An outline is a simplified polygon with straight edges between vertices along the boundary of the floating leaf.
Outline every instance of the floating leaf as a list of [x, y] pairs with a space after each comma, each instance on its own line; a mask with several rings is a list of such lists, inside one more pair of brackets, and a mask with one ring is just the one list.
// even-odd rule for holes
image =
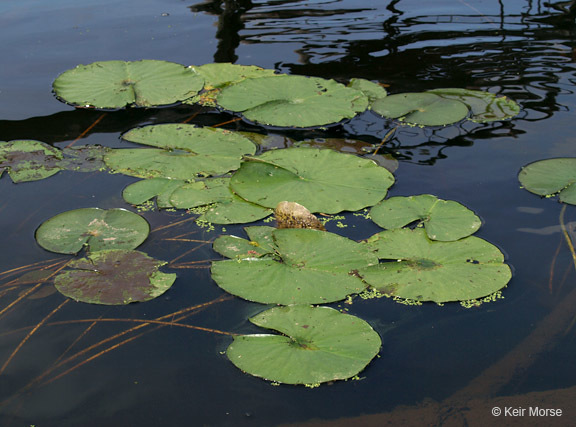
[[124, 140], [160, 148], [152, 149], [117, 149], [110, 152], [105, 158], [106, 163], [112, 170], [128, 175], [144, 178], [153, 178], [157, 177], [186, 180], [192, 180], [199, 175], [214, 175], [223, 174], [239, 167], [243, 155], [254, 154], [256, 149], [255, 145], [248, 139], [236, 133], [226, 130], [210, 128], [201, 128], [186, 124], [162, 124], [133, 129], [122, 136]]
[[122, 209], [115, 209], [105, 210], [97, 208], [84, 208], [64, 212], [53, 217], [42, 223], [36, 231], [36, 239], [39, 245], [49, 251], [67, 254], [76, 254], [86, 245], [92, 252], [107, 249], [122, 249], [131, 250], [140, 245], [148, 236], [150, 229], [148, 222], [143, 218], [135, 213]]
[[416, 221], [421, 221], [429, 238], [433, 240], [446, 241], [457, 240], [475, 233], [481, 225], [481, 220], [469, 209], [457, 202], [442, 200], [433, 195], [425, 194], [416, 196], [404, 197], [395, 197], [382, 201], [371, 209], [370, 216], [373, 221], [380, 226], [387, 229], [397, 229]]
[[77, 172], [93, 172], [106, 170], [107, 168], [104, 162], [104, 156], [111, 150], [110, 148], [98, 145], [84, 145], [86, 146], [71, 147], [67, 147], [62, 150], [63, 158], [59, 163], [59, 166], [64, 169]]
[[229, 188], [229, 178], [214, 178], [201, 181], [184, 184], [171, 193], [170, 200], [171, 205], [177, 208], [186, 209], [202, 206], [219, 202], [232, 201], [233, 195]]
[[265, 334], [236, 336], [226, 353], [230, 361], [241, 370], [250, 374], [268, 380], [288, 384], [317, 384], [329, 381], [351, 378], [361, 372], [378, 353], [381, 346], [380, 337], [367, 322], [357, 317], [326, 307], [290, 306], [272, 308], [251, 318], [251, 322], [258, 326], [279, 332], [283, 335], [273, 335]]
[[385, 294], [418, 301], [433, 301], [439, 303], [453, 301], [460, 301], [481, 298], [497, 291], [506, 286], [511, 277], [511, 270], [504, 262], [504, 256], [495, 246], [479, 238], [473, 236], [451, 242], [439, 242], [428, 239], [424, 230], [420, 228], [414, 230], [406, 229], [384, 231], [368, 239], [368, 246], [374, 249], [380, 260], [395, 260], [360, 269], [360, 274], [367, 283]]
[[118, 250], [114, 249], [93, 252], [85, 258], [73, 261], [68, 266], [71, 270], [61, 272], [54, 279], [55, 286], [59, 292], [70, 298], [80, 302], [109, 305], [123, 305], [134, 302], [148, 301], [161, 295], [172, 286], [176, 278], [176, 274], [168, 274], [160, 272], [158, 268], [167, 263], [152, 258], [141, 252], [129, 250]]
[[576, 158], [555, 158], [535, 162], [523, 167], [518, 176], [520, 182], [525, 189], [535, 194], [542, 196], [553, 196], [558, 195], [561, 202], [572, 204], [576, 204]]
[[59, 162], [63, 157], [61, 151], [49, 145], [39, 141], [29, 140], [16, 140], [8, 142], [0, 142], [0, 177], [4, 171], [7, 171], [14, 183], [40, 180], [58, 173], [62, 168]]
[[308, 127], [324, 125], [340, 121], [346, 118], [351, 118], [367, 108], [368, 100], [363, 93], [355, 89], [349, 88], [332, 80], [311, 77], [297, 76], [275, 76], [252, 79], [248, 79], [224, 88], [217, 98], [217, 104], [224, 109], [242, 113], [248, 120], [266, 125], [300, 127]]
[[509, 119], [517, 115], [520, 111], [520, 106], [512, 100], [504, 96], [498, 96], [488, 92], [456, 88], [445, 88], [427, 91], [447, 99], [457, 100], [467, 105], [473, 114], [468, 119], [478, 123]]
[[371, 109], [378, 114], [388, 118], [396, 119], [400, 119], [410, 124], [429, 126], [434, 126], [445, 125], [457, 122], [467, 117], [469, 111], [467, 106], [460, 101], [441, 97], [432, 93], [427, 92], [425, 93], [403, 93], [391, 95], [384, 98], [379, 99], [372, 103]]
[[56, 78], [53, 84], [54, 91], [59, 98], [70, 104], [81, 106], [111, 109], [120, 108], [130, 105], [145, 107], [172, 104], [190, 98], [201, 90], [205, 80], [196, 74], [192, 68], [170, 62], [154, 60], [143, 60], [134, 62], [116, 61], [109, 61], [97, 62], [86, 65], [81, 65], [66, 71]]
[[236, 236], [228, 235], [223, 235], [219, 236], [214, 240], [213, 247], [215, 251], [228, 258], [239, 259], [251, 258], [273, 253], [275, 248], [272, 238], [272, 232], [277, 229], [272, 227], [262, 226], [245, 227], [245, 229], [252, 240], [247, 240]]
[[383, 98], [387, 96], [387, 90], [382, 86], [369, 80], [358, 78], [352, 78], [347, 86], [354, 89], [359, 90], [365, 94], [368, 98], [370, 103], [371, 103], [377, 99]]
[[289, 304], [312, 304], [332, 302], [343, 299], [350, 294], [361, 292], [367, 286], [354, 274], [357, 269], [378, 263], [377, 258], [366, 246], [332, 233], [308, 229], [283, 229], [272, 232], [276, 256], [272, 257], [249, 256], [238, 260], [217, 261], [212, 264], [212, 277], [220, 287], [233, 294], [248, 300], [262, 303]]
[[170, 201], [170, 198], [173, 192], [178, 188], [187, 183], [182, 180], [177, 180], [165, 178], [152, 178], [135, 182], [124, 189], [122, 194], [125, 201], [128, 203], [135, 205], [140, 205], [156, 197], [157, 197], [157, 206], [160, 208], [168, 208], [173, 207]]
[[266, 208], [256, 204], [248, 202], [240, 197], [233, 195], [231, 200], [218, 202], [217, 204], [206, 211], [198, 220], [205, 221], [215, 224], [236, 224], [253, 222], [264, 218], [268, 216], [273, 212], [272, 209]]
[[275, 208], [279, 202], [289, 200], [304, 205], [312, 212], [337, 213], [346, 210], [355, 211], [375, 204], [385, 197], [388, 189], [394, 182], [394, 177], [390, 172], [371, 161], [352, 155], [326, 150], [303, 148], [289, 148], [291, 149], [269, 151], [251, 161], [244, 162], [241, 167], [231, 178], [231, 189], [246, 200], [270, 208]]

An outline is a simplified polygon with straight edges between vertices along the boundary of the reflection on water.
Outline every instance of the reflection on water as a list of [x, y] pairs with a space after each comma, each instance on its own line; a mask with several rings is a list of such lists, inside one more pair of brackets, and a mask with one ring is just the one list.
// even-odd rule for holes
[[[428, 192], [463, 201], [486, 221], [480, 235], [502, 247], [517, 270], [503, 300], [470, 311], [454, 305], [405, 307], [386, 300], [356, 302], [348, 308], [373, 323], [383, 337], [382, 357], [369, 366], [361, 381], [341, 382], [314, 389], [275, 387], [237, 371], [220, 352], [229, 344], [227, 338], [185, 333], [170, 327], [114, 350], [27, 396], [15, 411], [14, 425], [72, 426], [127, 425], [177, 425], [260, 426], [386, 411], [432, 398], [439, 401], [455, 394], [532, 332], [543, 317], [556, 310], [574, 280], [570, 254], [560, 244], [558, 205], [521, 191], [515, 175], [522, 165], [553, 153], [560, 156], [575, 155], [573, 129], [576, 29], [572, 16], [538, 1], [422, 0], [277, 0], [224, 0], [199, 3], [158, 0], [126, 1], [120, 14], [112, 2], [105, 2], [110, 14], [89, 22], [94, 5], [84, 9], [79, 3], [61, 0], [66, 28], [81, 24], [69, 41], [76, 50], [45, 50], [53, 67], [33, 70], [44, 85], [26, 100], [49, 91], [49, 82], [70, 63], [109, 59], [159, 58], [198, 65], [202, 60], [190, 55], [192, 43], [208, 60], [273, 67], [282, 72], [347, 80], [355, 76], [385, 83], [391, 93], [463, 86], [508, 96], [522, 105], [521, 115], [511, 120], [484, 124], [466, 122], [453, 126], [428, 128], [400, 127], [367, 111], [351, 121], [321, 130], [276, 131], [274, 146], [287, 145], [288, 136], [297, 140], [343, 138], [361, 142], [337, 142], [348, 151], [362, 152], [386, 139], [378, 154], [391, 154], [400, 160], [394, 196]], [[53, 257], [35, 246], [33, 231], [43, 220], [63, 210], [97, 205], [104, 208], [124, 207], [120, 190], [135, 179], [118, 175], [62, 173], [46, 181], [14, 186], [5, 177], [0, 183], [3, 239], [10, 248], [4, 250], [5, 269]], [[59, 110], [50, 114], [18, 120], [0, 119], [0, 140], [35, 139], [65, 145], [79, 137], [88, 142], [120, 147], [119, 134], [142, 124], [189, 121], [206, 127], [229, 120], [232, 116], [194, 106], [113, 112], [74, 110], [51, 99]], [[115, 310], [69, 303], [61, 319], [112, 317], [154, 318], [222, 296], [205, 269], [181, 270], [178, 284], [164, 300]], [[61, 329], [39, 328], [0, 380], [2, 398], [23, 386], [65, 353], [87, 325], [76, 325]], [[576, 380], [573, 364], [574, 333], [568, 324], [540, 361], [502, 389], [507, 395], [572, 386]], [[236, 299], [216, 304], [192, 318], [195, 324], [235, 332], [257, 332], [245, 319], [262, 308]], [[176, 259], [194, 246], [183, 239], [209, 240], [215, 236], [185, 224], [150, 240], [144, 250], [156, 251], [161, 259]], [[63, 300], [58, 294], [35, 300], [1, 327], [12, 328], [35, 324]], [[348, 220], [349, 228], [331, 230], [354, 238], [367, 237], [377, 228], [356, 217]], [[6, 91], [30, 83], [13, 71], [0, 84], [0, 100], [6, 108], [20, 100], [2, 98]], [[122, 330], [119, 325], [108, 325], [79, 340], [77, 351]], [[54, 40], [39, 27], [22, 38], [23, 47], [36, 38], [59, 46], [68, 38], [61, 33]], [[207, 243], [201, 249], [178, 260], [180, 267], [216, 257]], [[156, 228], [181, 219], [180, 213], [144, 213]], [[1, 366], [26, 333], [3, 336]], [[229, 129], [262, 130], [242, 121], [226, 125]], [[36, 45], [29, 61], [44, 59]], [[46, 9], [38, 10], [32, 22], [40, 22]], [[13, 50], [23, 49], [19, 61], [29, 52], [14, 41]], [[568, 210], [565, 223], [573, 225], [575, 215]], [[28, 13], [35, 14], [32, 2], [25, 1]], [[242, 233], [241, 227], [229, 227], [227, 233]], [[164, 239], [181, 239], [167, 245]]]

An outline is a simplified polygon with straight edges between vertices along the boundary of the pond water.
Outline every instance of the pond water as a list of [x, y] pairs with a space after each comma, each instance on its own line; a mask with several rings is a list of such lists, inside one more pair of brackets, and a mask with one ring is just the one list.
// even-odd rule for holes
[[[575, 156], [574, 117], [576, 106], [576, 25], [542, 0], [441, 0], [430, 2], [411, 0], [208, 1], [201, 3], [180, 0], [72, 1], [3, 0], [0, 9], [3, 16], [0, 79], [0, 140], [37, 139], [61, 148], [73, 143], [121, 147], [120, 134], [140, 124], [182, 122], [195, 115], [192, 123], [211, 127], [233, 117], [192, 106], [112, 112], [77, 110], [58, 101], [51, 92], [51, 82], [60, 73], [79, 64], [103, 60], [161, 59], [184, 64], [227, 62], [272, 68], [284, 73], [348, 80], [357, 77], [385, 83], [391, 93], [450, 87], [477, 89], [508, 96], [520, 104], [522, 113], [510, 120], [479, 125], [471, 122], [440, 128], [399, 127], [379, 151], [399, 160], [390, 196], [428, 193], [466, 204], [484, 220], [477, 235], [500, 247], [515, 272], [501, 299], [472, 309], [457, 304], [406, 306], [387, 299], [356, 301], [345, 308], [369, 322], [382, 337], [382, 351], [356, 381], [341, 381], [311, 389], [299, 386], [274, 385], [241, 372], [222, 354], [231, 341], [229, 336], [172, 326], [134, 328], [129, 319], [179, 320], [180, 310], [210, 302], [181, 322], [234, 333], [259, 333], [246, 319], [262, 310], [262, 306], [227, 296], [209, 277], [209, 261], [221, 258], [209, 246], [192, 240], [210, 240], [223, 233], [242, 235], [242, 226], [217, 227], [212, 231], [195, 226], [183, 212], [143, 212], [154, 231], [140, 250], [167, 261], [179, 278], [168, 294], [149, 302], [118, 307], [105, 307], [72, 302], [57, 293], [17, 297], [36, 284], [20, 278], [28, 269], [12, 270], [37, 263], [40, 267], [69, 258], [44, 251], [34, 240], [34, 230], [45, 220], [65, 210], [89, 207], [133, 209], [122, 200], [121, 190], [136, 179], [118, 174], [62, 172], [43, 181], [13, 184], [6, 175], [0, 180], [1, 290], [0, 327], [0, 417], [2, 426], [156, 426], [160, 425], [265, 426], [285, 424], [354, 425], [489, 425], [498, 421], [490, 412], [492, 407], [539, 407], [564, 411], [556, 421], [569, 425], [576, 415], [573, 402], [576, 373], [573, 356], [576, 351], [574, 265], [560, 228], [561, 205], [554, 199], [542, 199], [520, 188], [517, 175], [521, 167], [538, 159]], [[349, 138], [376, 145], [397, 125], [368, 112], [324, 131], [269, 131], [298, 140], [313, 137]], [[345, 229], [329, 222], [328, 230], [358, 240], [374, 234], [380, 228], [361, 217], [346, 214]], [[569, 205], [563, 218], [571, 235], [576, 214]], [[262, 131], [259, 127], [236, 121], [223, 128]], [[126, 321], [91, 321], [100, 318]]]

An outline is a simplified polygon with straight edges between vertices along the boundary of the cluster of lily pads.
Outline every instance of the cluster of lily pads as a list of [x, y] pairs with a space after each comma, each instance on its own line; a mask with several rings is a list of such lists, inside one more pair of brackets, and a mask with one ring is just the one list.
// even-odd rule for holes
[[[252, 226], [245, 228], [248, 239], [227, 235], [217, 237], [212, 248], [228, 259], [212, 263], [212, 278], [223, 290], [253, 302], [279, 305], [250, 319], [255, 325], [281, 333], [237, 336], [226, 352], [229, 359], [243, 371], [273, 381], [292, 384], [314, 384], [356, 376], [378, 354], [381, 344], [380, 336], [364, 320], [318, 304], [336, 302], [370, 289], [384, 295], [415, 302], [432, 301], [438, 303], [478, 299], [499, 291], [512, 277], [501, 252], [493, 245], [473, 235], [481, 225], [480, 219], [463, 205], [428, 195], [385, 198], [395, 179], [391, 173], [371, 160], [327, 149], [294, 147], [267, 151], [258, 155], [257, 135], [185, 124], [160, 124], [133, 129], [121, 136], [124, 140], [147, 148], [81, 148], [74, 151], [60, 150], [38, 141], [16, 141], [0, 143], [0, 172], [7, 170], [14, 182], [40, 180], [63, 170], [105, 169], [143, 179], [124, 188], [123, 197], [128, 204], [141, 205], [155, 199], [158, 208], [185, 209], [205, 207], [200, 220], [218, 224], [249, 223], [268, 217], [280, 201], [296, 202], [317, 213], [334, 214], [371, 208], [370, 217], [385, 230], [360, 243], [326, 231]], [[444, 125], [462, 120], [487, 121], [510, 118], [520, 110], [512, 100], [485, 92], [457, 89], [443, 89], [417, 94], [388, 95], [381, 84], [354, 78], [347, 85], [321, 78], [282, 75], [259, 67], [211, 63], [197, 67], [150, 60], [132, 62], [108, 61], [79, 66], [61, 74], [52, 85], [58, 98], [77, 107], [107, 109], [169, 105], [179, 102], [194, 103], [240, 114], [246, 120], [263, 126], [302, 127], [322, 126], [348, 119], [369, 109], [387, 118], [414, 125]], [[121, 304], [152, 299], [166, 291], [177, 277], [158, 271], [163, 263], [135, 250], [147, 238], [149, 225], [140, 215], [121, 209], [105, 210], [96, 208], [67, 211], [44, 222], [36, 231], [37, 242], [46, 250], [73, 255], [86, 248], [87, 257], [72, 261], [54, 280], [61, 293], [78, 301], [105, 304]]]

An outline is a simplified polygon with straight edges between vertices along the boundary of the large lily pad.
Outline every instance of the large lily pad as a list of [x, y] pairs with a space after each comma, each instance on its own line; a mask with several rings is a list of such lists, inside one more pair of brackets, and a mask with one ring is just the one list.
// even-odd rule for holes
[[217, 96], [217, 103], [224, 109], [242, 113], [248, 120], [262, 124], [287, 127], [308, 127], [324, 125], [340, 121], [346, 118], [352, 118], [358, 113], [365, 110], [368, 105], [367, 97], [360, 91], [347, 87], [332, 80], [300, 76], [273, 76], [253, 79], [248, 79], [227, 87]]
[[176, 278], [176, 274], [161, 273], [158, 268], [167, 263], [152, 258], [139, 251], [113, 249], [94, 252], [85, 258], [73, 261], [68, 266], [69, 270], [59, 273], [54, 279], [54, 283], [57, 290], [66, 296], [75, 300], [87, 303], [110, 305], [123, 305], [133, 302], [141, 302], [150, 300], [159, 296], [171, 287]]
[[252, 258], [274, 253], [275, 247], [272, 233], [276, 230], [274, 227], [262, 226], [245, 227], [245, 229], [251, 240], [247, 240], [233, 235], [222, 235], [215, 239], [213, 246], [214, 250], [227, 258], [238, 259]]
[[231, 178], [231, 189], [246, 200], [270, 208], [275, 208], [279, 202], [289, 200], [305, 206], [312, 212], [337, 213], [345, 210], [354, 211], [376, 204], [386, 196], [387, 190], [394, 182], [394, 176], [384, 168], [369, 160], [352, 155], [326, 150], [306, 148], [289, 148], [291, 149], [269, 151], [251, 161], [244, 162], [241, 167]]
[[36, 239], [39, 245], [49, 251], [67, 254], [77, 254], [85, 245], [91, 251], [98, 251], [106, 249], [122, 249], [131, 250], [140, 245], [148, 236], [150, 229], [148, 222], [138, 214], [122, 209], [113, 209], [107, 210], [96, 208], [84, 208], [64, 212], [44, 221], [36, 231]]
[[367, 283], [385, 294], [418, 301], [433, 301], [439, 303], [454, 301], [461, 301], [480, 298], [495, 292], [506, 286], [511, 277], [511, 270], [504, 262], [504, 256], [494, 245], [474, 236], [451, 242], [441, 242], [429, 240], [423, 229], [419, 228], [414, 230], [406, 229], [384, 231], [371, 237], [367, 243], [376, 253], [381, 260], [394, 260], [360, 269], [360, 274]]
[[445, 88], [441, 89], [435, 89], [427, 92], [435, 94], [447, 99], [457, 100], [467, 105], [472, 113], [468, 120], [476, 122], [486, 122], [509, 119], [517, 115], [520, 111], [520, 106], [512, 100], [504, 96], [498, 96], [488, 92], [457, 88]]
[[183, 124], [162, 124], [133, 129], [122, 136], [125, 140], [159, 148], [145, 149], [141, 148], [133, 149], [117, 149], [110, 152], [105, 158], [106, 163], [112, 170], [128, 175], [144, 178], [153, 178], [157, 177], [186, 180], [192, 180], [199, 175], [214, 175], [223, 174], [239, 167], [243, 155], [254, 154], [256, 149], [254, 143], [237, 133], [225, 130], [212, 128], [200, 128], [193, 125]]
[[530, 164], [522, 168], [518, 177], [523, 187], [527, 190], [535, 194], [542, 196], [553, 196], [558, 195], [561, 202], [572, 204], [576, 204], [576, 158], [556, 158], [538, 161]]
[[231, 362], [241, 370], [250, 374], [268, 380], [288, 384], [317, 384], [329, 381], [351, 378], [361, 372], [378, 353], [381, 346], [380, 336], [364, 320], [326, 307], [290, 306], [272, 308], [251, 318], [251, 322], [258, 326], [280, 332], [282, 335], [265, 334], [236, 336], [226, 353]]
[[4, 171], [7, 171], [14, 183], [40, 180], [56, 174], [64, 168], [59, 164], [63, 156], [60, 150], [42, 142], [33, 140], [17, 140], [8, 142], [0, 142], [0, 177]]
[[255, 254], [235, 260], [216, 261], [211, 265], [212, 277], [221, 288], [233, 294], [254, 302], [282, 304], [309, 304], [326, 303], [341, 300], [350, 294], [361, 292], [367, 286], [354, 274], [358, 269], [377, 263], [377, 258], [366, 246], [332, 233], [308, 229], [283, 229], [272, 232], [275, 249], [275, 256], [262, 257]]
[[154, 60], [144, 60], [135, 62], [117, 61], [105, 61], [82, 65], [66, 71], [56, 78], [53, 84], [54, 91], [59, 98], [72, 105], [109, 109], [122, 108], [129, 105], [144, 107], [166, 105], [187, 99], [195, 95], [203, 88], [204, 80], [192, 68], [170, 62]]
[[404, 197], [393, 197], [383, 201], [373, 207], [370, 212], [371, 219], [380, 226], [387, 229], [395, 229], [403, 227], [415, 221], [419, 221], [424, 227], [429, 238], [433, 240], [446, 241], [457, 240], [475, 233], [481, 225], [481, 220], [470, 210], [458, 202], [442, 200], [433, 195], [425, 194], [416, 196]]
[[254, 222], [267, 217], [272, 214], [273, 210], [247, 201], [236, 195], [232, 195], [232, 199], [218, 202], [216, 205], [211, 207], [199, 217], [199, 220], [215, 224], [238, 224]]
[[457, 122], [465, 118], [469, 112], [468, 107], [462, 102], [452, 99], [448, 99], [428, 92], [426, 93], [403, 93], [386, 96], [373, 102], [370, 108], [375, 112], [387, 118], [398, 119], [407, 123], [411, 124], [427, 126], [434, 126], [445, 125]]

